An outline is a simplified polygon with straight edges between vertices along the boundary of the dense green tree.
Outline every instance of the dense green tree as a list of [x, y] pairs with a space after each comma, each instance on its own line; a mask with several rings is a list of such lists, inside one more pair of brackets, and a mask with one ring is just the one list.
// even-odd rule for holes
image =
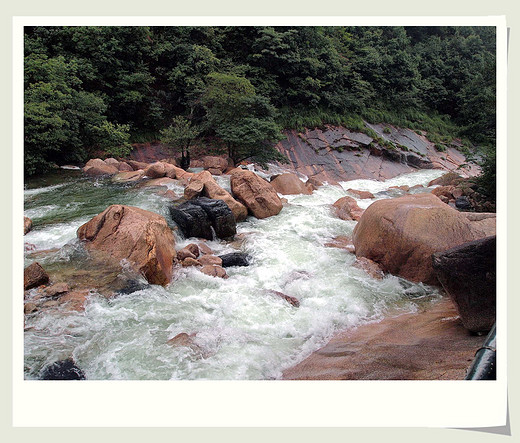
[[186, 118], [182, 116], [176, 116], [172, 121], [171, 125], [161, 131], [161, 140], [169, 146], [176, 152], [181, 152], [181, 167], [186, 170], [190, 165], [190, 147], [193, 142], [199, 135], [201, 131], [199, 127], [195, 126]]

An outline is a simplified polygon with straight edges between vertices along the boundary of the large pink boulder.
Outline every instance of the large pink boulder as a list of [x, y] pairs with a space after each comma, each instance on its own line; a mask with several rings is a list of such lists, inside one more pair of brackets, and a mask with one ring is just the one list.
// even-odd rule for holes
[[235, 169], [231, 175], [231, 186], [234, 196], [247, 207], [250, 212], [257, 218], [261, 219], [278, 214], [283, 209], [283, 204], [272, 185], [252, 172], [247, 170]]
[[77, 230], [78, 239], [85, 241], [85, 245], [94, 257], [99, 259], [118, 263], [124, 259], [136, 270], [145, 276], [149, 283], [165, 285], [171, 281], [174, 258], [176, 256], [174, 235], [163, 217], [155, 213], [138, 208], [120, 205], [112, 205]]
[[308, 188], [305, 183], [299, 179], [297, 175], [290, 173], [285, 173], [280, 175], [279, 175], [271, 181], [271, 184], [278, 193], [285, 195], [291, 195], [304, 194], [308, 195], [312, 194], [312, 190], [309, 186]]
[[379, 200], [368, 207], [362, 215], [353, 232], [353, 240], [357, 257], [365, 257], [380, 264], [385, 272], [401, 276], [412, 281], [438, 285], [432, 266], [432, 253], [448, 250], [453, 247], [488, 235], [482, 227], [475, 225], [463, 214], [450, 207], [432, 194], [415, 194], [392, 199]]

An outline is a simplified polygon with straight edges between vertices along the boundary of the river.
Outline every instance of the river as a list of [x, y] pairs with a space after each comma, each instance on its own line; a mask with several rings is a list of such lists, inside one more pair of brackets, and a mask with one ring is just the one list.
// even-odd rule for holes
[[[73, 357], [88, 379], [107, 380], [280, 379], [283, 370], [299, 362], [323, 345], [338, 331], [381, 319], [390, 311], [411, 312], [440, 298], [437, 289], [420, 284], [413, 284], [395, 276], [387, 276], [381, 280], [372, 279], [362, 270], [352, 267], [356, 257], [345, 250], [324, 246], [336, 236], [351, 235], [355, 221], [344, 221], [332, 215], [331, 204], [346, 194], [349, 188], [371, 191], [377, 199], [395, 197], [400, 191], [388, 189], [392, 186], [426, 184], [446, 172], [441, 170], [422, 170], [383, 182], [356, 180], [341, 183], [341, 187], [325, 185], [310, 195], [283, 196], [289, 200], [279, 215], [261, 220], [251, 217], [237, 225], [236, 241], [207, 241], [216, 255], [239, 251], [247, 253], [251, 258], [251, 266], [227, 268], [228, 279], [209, 277], [192, 268], [181, 269], [168, 287], [149, 285], [126, 268], [100, 269], [91, 262], [76, 236], [76, 229], [111, 204], [131, 205], [161, 214], [174, 227], [168, 212], [169, 199], [157, 193], [157, 188], [147, 188], [134, 184], [117, 184], [108, 179], [85, 178], [79, 171], [61, 171], [45, 178], [26, 182], [24, 192], [24, 214], [33, 220], [34, 227], [25, 237], [25, 267], [36, 260], [47, 270], [53, 280], [90, 288], [90, 296], [83, 312], [75, 312], [56, 306], [26, 316], [24, 343], [24, 370], [26, 379], [37, 379], [44, 367], [57, 360]], [[194, 335], [192, 347], [169, 345], [168, 340], [182, 332]], [[268, 290], [278, 291], [299, 299], [300, 307], [296, 308]], [[176, 235], [176, 249], [194, 241]], [[229, 177], [215, 177], [221, 186], [229, 189]], [[357, 200], [360, 207], [365, 208], [375, 200]], [[172, 191], [182, 194], [182, 185], [171, 185]]]

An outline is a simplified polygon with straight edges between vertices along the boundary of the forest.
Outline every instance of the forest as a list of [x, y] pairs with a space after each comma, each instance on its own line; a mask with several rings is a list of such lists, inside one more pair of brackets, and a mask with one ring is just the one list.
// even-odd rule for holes
[[381, 27], [350, 26], [344, 27], [275, 27], [241, 26], [207, 27], [48, 26], [24, 28], [24, 162], [26, 175], [41, 174], [56, 164], [85, 162], [94, 151], [122, 157], [131, 152], [131, 144], [159, 140], [188, 156], [190, 144], [197, 142], [219, 148], [237, 162], [250, 157], [260, 162], [280, 158], [273, 146], [283, 138], [282, 130], [319, 127], [326, 124], [341, 125], [354, 130], [364, 130], [364, 121], [389, 124], [427, 131], [429, 138], [440, 151], [455, 138], [461, 138], [469, 153], [477, 152], [482, 161], [484, 185], [490, 195], [494, 196], [495, 182], [496, 94], [496, 36], [494, 27], [449, 27], [445, 26]]

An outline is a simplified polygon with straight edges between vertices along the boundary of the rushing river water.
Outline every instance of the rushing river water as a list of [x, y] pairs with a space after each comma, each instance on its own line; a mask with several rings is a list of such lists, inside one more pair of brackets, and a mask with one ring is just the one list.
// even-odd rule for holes
[[[335, 237], [351, 234], [356, 222], [335, 218], [330, 206], [351, 188], [372, 191], [377, 199], [395, 196], [400, 192], [388, 188], [401, 185], [425, 185], [445, 171], [423, 170], [383, 182], [356, 180], [342, 183], [341, 187], [325, 185], [310, 195], [285, 196], [289, 202], [277, 216], [261, 220], [251, 217], [237, 226], [238, 234], [234, 242], [216, 241], [207, 242], [216, 255], [239, 251], [249, 254], [252, 259], [249, 267], [226, 268], [229, 278], [225, 280], [204, 275], [194, 268], [183, 268], [168, 287], [149, 285], [125, 269], [108, 270], [96, 268], [76, 238], [76, 229], [111, 204], [132, 205], [161, 214], [174, 227], [168, 213], [169, 200], [157, 193], [157, 188], [148, 188], [133, 184], [117, 184], [108, 179], [84, 178], [79, 171], [62, 171], [54, 178], [26, 183], [24, 212], [34, 223], [33, 230], [25, 236], [25, 267], [36, 260], [47, 270], [53, 280], [91, 288], [91, 294], [83, 312], [75, 312], [56, 306], [26, 316], [24, 344], [26, 379], [37, 379], [43, 368], [54, 361], [73, 357], [88, 379], [279, 379], [284, 369], [297, 363], [324, 344], [338, 331], [380, 318], [392, 310], [412, 311], [439, 296], [433, 288], [408, 282], [395, 276], [387, 276], [382, 280], [373, 279], [362, 270], [352, 267], [356, 257], [345, 250], [324, 246]], [[171, 346], [167, 340], [182, 332], [194, 335], [194, 347]], [[297, 309], [268, 290], [278, 291], [298, 299], [301, 304]], [[177, 250], [193, 241], [176, 235]], [[229, 189], [229, 177], [216, 177], [220, 185]], [[358, 204], [364, 209], [375, 200], [358, 200]], [[182, 186], [172, 185], [172, 191], [182, 194]]]

